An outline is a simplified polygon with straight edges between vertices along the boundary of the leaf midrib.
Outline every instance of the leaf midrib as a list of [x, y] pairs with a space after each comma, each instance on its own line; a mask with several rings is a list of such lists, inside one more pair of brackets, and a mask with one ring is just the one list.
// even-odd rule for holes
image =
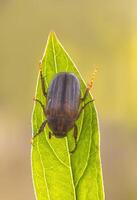
[[[66, 147], [68, 156], [69, 164], [70, 168], [69, 166], [71, 178], [73, 190], [74, 196], [74, 200], [76, 200], [76, 192], [74, 184], [74, 180], [73, 176], [71, 163], [69, 151], [68, 145], [68, 141], [67, 136], [65, 139], [66, 143]], [[55, 73], [59, 72], [58, 71], [57, 69], [59, 68], [57, 66], [56, 53], [54, 45], [54, 39], [52, 34], [51, 38], [52, 42], [53, 55], [54, 59], [54, 63]]]

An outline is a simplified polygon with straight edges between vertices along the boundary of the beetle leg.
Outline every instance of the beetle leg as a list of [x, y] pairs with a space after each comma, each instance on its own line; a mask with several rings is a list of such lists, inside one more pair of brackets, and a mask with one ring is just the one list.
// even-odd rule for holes
[[42, 65], [41, 60], [39, 64], [40, 70], [40, 76], [42, 88], [43, 95], [46, 97], [47, 97], [47, 93], [45, 89], [45, 80], [42, 74], [42, 70], [41, 65]]
[[44, 96], [47, 97], [47, 93], [45, 89], [45, 80], [42, 74], [42, 71], [40, 71], [40, 75], [42, 87], [42, 91]]
[[33, 137], [33, 139], [44, 131], [45, 125], [46, 127], [47, 120], [45, 120], [41, 125], [38, 131]]
[[95, 99], [91, 100], [85, 104], [83, 105], [85, 106], [82, 106], [78, 114], [77, 119], [81, 116], [80, 115], [85, 108], [88, 104], [94, 101], [94, 100]]
[[51, 138], [53, 134], [53, 133], [49, 131], [49, 139], [51, 139]]
[[78, 129], [76, 124], [74, 124], [74, 130], [73, 134], [75, 142], [75, 146], [74, 149], [69, 153], [73, 153], [76, 149], [77, 145], [77, 141]]
[[34, 98], [34, 101], [38, 102], [41, 106], [45, 115], [46, 115], [45, 112], [45, 107], [40, 100]]
[[89, 92], [89, 89], [87, 87], [83, 97], [79, 99], [82, 101], [84, 101], [86, 98]]

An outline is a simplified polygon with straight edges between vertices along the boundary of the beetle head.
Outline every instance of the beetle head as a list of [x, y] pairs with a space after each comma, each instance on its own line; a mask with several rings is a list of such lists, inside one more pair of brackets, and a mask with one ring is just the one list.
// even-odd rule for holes
[[56, 137], [65, 137], [70, 129], [74, 126], [74, 120], [70, 120], [63, 117], [57, 117], [59, 118], [55, 117], [57, 118], [51, 118], [48, 122], [48, 124], [51, 129]]

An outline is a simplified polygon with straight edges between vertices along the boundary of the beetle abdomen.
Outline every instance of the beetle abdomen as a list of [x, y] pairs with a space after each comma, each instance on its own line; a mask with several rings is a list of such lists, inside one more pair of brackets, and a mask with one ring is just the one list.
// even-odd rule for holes
[[51, 83], [50, 87], [49, 85], [47, 100], [47, 105], [46, 109], [47, 117], [47, 119], [49, 115], [49, 118], [63, 117], [63, 115], [66, 119], [68, 117], [72, 119], [73, 120], [77, 117], [80, 100], [80, 86], [79, 81], [75, 75], [71, 73], [62, 72], [62, 73], [57, 74], [56, 76]]

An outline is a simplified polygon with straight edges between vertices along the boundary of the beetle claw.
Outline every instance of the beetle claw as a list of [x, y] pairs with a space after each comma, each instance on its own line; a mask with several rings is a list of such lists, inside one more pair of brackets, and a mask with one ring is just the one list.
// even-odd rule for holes
[[77, 143], [75, 143], [75, 145], [74, 149], [70, 151], [70, 154], [73, 154], [75, 151], [77, 147]]
[[70, 152], [71, 155], [75, 152], [76, 148], [75, 148], [71, 151]]

